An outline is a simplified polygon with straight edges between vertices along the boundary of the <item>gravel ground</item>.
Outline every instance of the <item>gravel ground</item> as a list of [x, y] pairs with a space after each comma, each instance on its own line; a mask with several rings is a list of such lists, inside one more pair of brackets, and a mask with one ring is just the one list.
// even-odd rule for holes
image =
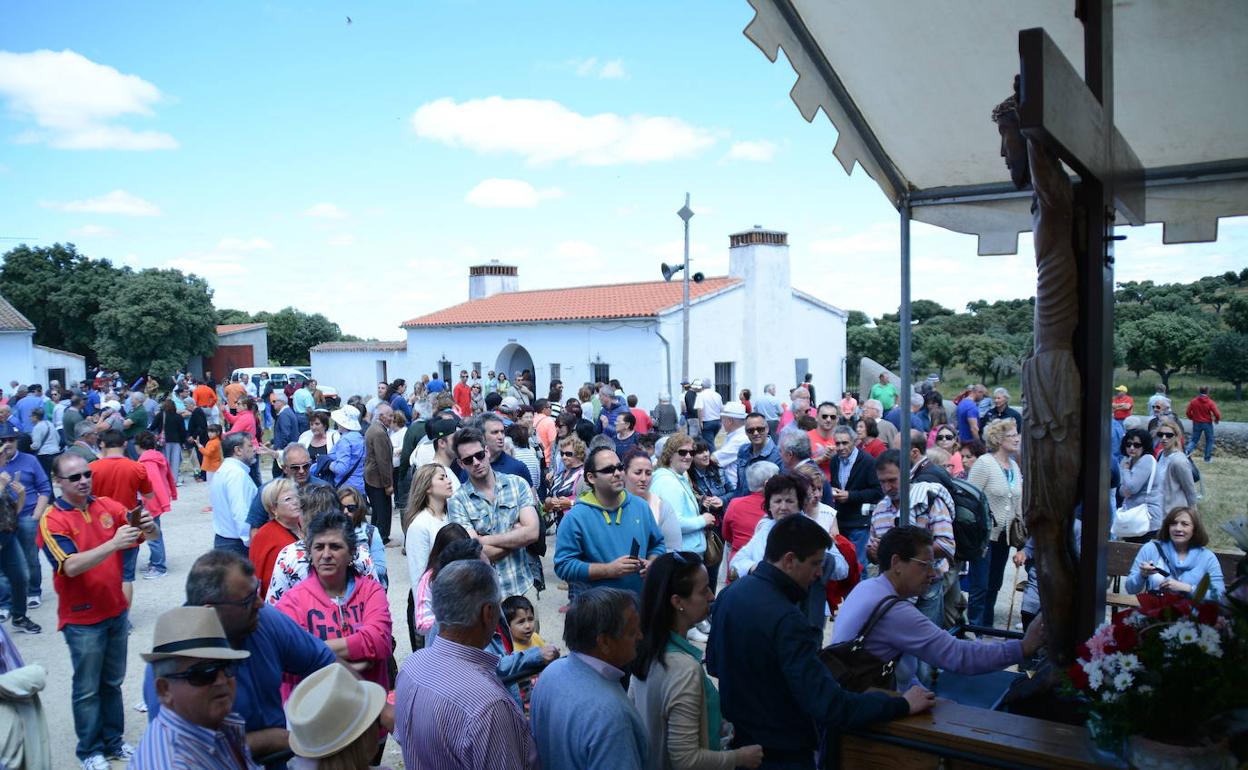
[[[135, 582], [134, 602], [130, 615], [134, 628], [128, 648], [127, 674], [123, 690], [125, 706], [125, 740], [137, 746], [147, 725], [146, 715], [133, 709], [140, 702], [144, 665], [139, 654], [150, 647], [157, 615], [184, 602], [184, 580], [193, 561], [213, 544], [211, 514], [201, 511], [208, 503], [208, 484], [189, 482], [182, 487], [170, 513], [161, 517], [169, 568], [168, 576], [154, 581], [139, 579]], [[56, 631], [56, 596], [52, 588], [51, 568], [43, 558], [44, 605], [30, 612], [30, 616], [45, 628], [41, 635], [13, 634], [17, 647], [27, 663], [40, 663], [48, 669], [50, 679], [42, 700], [49, 726], [54, 768], [78, 767], [74, 752], [75, 741], [70, 698], [72, 674], [67, 647]], [[387, 549], [390, 603], [397, 644], [396, 656], [400, 664], [411, 651], [406, 628], [406, 597], [411, 585], [406, 560], [398, 547]], [[539, 632], [546, 641], [562, 646], [563, 616], [557, 611], [567, 597], [553, 571], [554, 536], [552, 532], [544, 565], [548, 588], [538, 600]], [[385, 762], [396, 769], [404, 765], [394, 740], [388, 741]], [[1009, 605], [1010, 591], [1002, 590], [997, 607], [998, 621], [1004, 620]], [[147, 565], [146, 547], [138, 560], [140, 571]], [[1008, 565], [1005, 585], [1009, 585], [1015, 569]], [[113, 762], [115, 768], [123, 768], [125, 763]], [[1017, 623], [1018, 611], [1016, 603], [1014, 617]]]

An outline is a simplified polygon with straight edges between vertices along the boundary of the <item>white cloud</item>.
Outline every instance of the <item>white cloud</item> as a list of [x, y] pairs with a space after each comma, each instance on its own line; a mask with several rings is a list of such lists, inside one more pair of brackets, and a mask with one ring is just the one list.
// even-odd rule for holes
[[217, 252], [240, 252], [247, 253], [262, 250], [267, 250], [272, 248], [272, 244], [264, 238], [254, 237], [249, 239], [245, 239], [234, 237], [226, 237], [221, 239], [217, 246]]
[[355, 244], [355, 239], [354, 235], [346, 233], [341, 233], [330, 237], [327, 241], [327, 245], [338, 247], [347, 247]]
[[67, 212], [122, 215], [127, 216], [160, 216], [163, 212], [155, 205], [123, 190], [118, 189], [99, 197], [62, 203], [44, 202], [40, 204], [45, 207]]
[[744, 141], [733, 142], [724, 160], [737, 160], [757, 162], [767, 162], [772, 160], [777, 150], [777, 146], [772, 142], [764, 140]]
[[116, 231], [112, 228], [92, 224], [88, 224], [68, 231], [71, 237], [110, 237], [116, 234]]
[[863, 230], [846, 234], [838, 234], [832, 237], [816, 239], [810, 242], [807, 247], [810, 252], [817, 255], [839, 257], [852, 260], [867, 255], [898, 253], [898, 227], [881, 223], [877, 223]]
[[118, 258], [117, 261], [132, 268], [137, 268], [139, 264], [139, 258], [136, 254], [128, 253]]
[[491, 178], [482, 181], [466, 194], [465, 200], [469, 204], [484, 208], [535, 208], [541, 201], [563, 197], [564, 193], [557, 188], [536, 189], [529, 183], [522, 180], [512, 179]]
[[321, 202], [313, 205], [304, 212], [304, 216], [316, 218], [340, 220], [347, 218], [348, 214], [335, 204], [328, 202]]
[[596, 57], [590, 57], [586, 59], [572, 59], [567, 61], [564, 66], [574, 72], [577, 76], [601, 79], [624, 79], [628, 77], [621, 59], [615, 59], [603, 61]]
[[533, 164], [567, 161], [585, 165], [610, 165], [666, 161], [694, 156], [716, 142], [713, 133], [673, 117], [638, 115], [623, 116], [613, 113], [582, 115], [555, 101], [489, 97], [461, 102], [446, 97], [423, 105], [411, 116], [411, 125], [418, 136], [453, 147], [462, 147], [484, 154], [510, 153], [520, 155]]
[[556, 253], [558, 257], [569, 259], [592, 259], [598, 256], [599, 252], [598, 248], [588, 242], [572, 240], [561, 242], [556, 248]]
[[24, 142], [45, 142], [55, 148], [138, 150], [175, 149], [179, 144], [171, 135], [157, 131], [136, 131], [112, 122], [127, 115], [153, 116], [152, 106], [163, 98], [157, 87], [137, 76], [124, 74], [112, 67], [96, 63], [71, 50], [56, 51], [40, 50], [27, 53], [0, 52], [0, 95], [7, 99], [12, 112], [30, 117], [38, 128], [23, 133], [17, 139]]

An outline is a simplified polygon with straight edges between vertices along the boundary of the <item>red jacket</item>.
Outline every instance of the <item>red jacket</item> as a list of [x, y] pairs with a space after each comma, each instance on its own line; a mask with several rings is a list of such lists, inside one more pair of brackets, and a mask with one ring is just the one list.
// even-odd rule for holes
[[1186, 416], [1194, 422], [1208, 423], [1213, 422], [1220, 422], [1221, 415], [1217, 406], [1209, 396], [1202, 394], [1193, 399], [1186, 408]]

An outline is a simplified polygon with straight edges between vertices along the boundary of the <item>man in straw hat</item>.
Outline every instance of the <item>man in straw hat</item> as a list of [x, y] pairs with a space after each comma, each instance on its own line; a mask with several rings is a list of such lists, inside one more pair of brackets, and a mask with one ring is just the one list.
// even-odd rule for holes
[[145, 733], [131, 765], [134, 770], [192, 767], [208, 769], [251, 770], [259, 767], [252, 760], [246, 743], [244, 719], [233, 711], [236, 689], [235, 678], [239, 661], [249, 657], [251, 652], [232, 649], [216, 612], [209, 607], [178, 607], [164, 613], [157, 619], [151, 652], [141, 654], [142, 659], [152, 664], [156, 689], [162, 708]]

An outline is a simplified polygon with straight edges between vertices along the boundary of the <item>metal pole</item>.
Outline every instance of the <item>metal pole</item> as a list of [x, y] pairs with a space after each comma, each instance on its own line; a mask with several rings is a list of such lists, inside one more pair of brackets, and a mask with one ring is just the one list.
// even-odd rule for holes
[[910, 524], [909, 488], [910, 484], [910, 435], [911, 415], [910, 406], [911, 366], [911, 250], [910, 232], [911, 208], [909, 196], [902, 198], [900, 210], [900, 315], [899, 323], [901, 384], [898, 400], [901, 428], [899, 435], [900, 473], [899, 508], [901, 526]]
[[690, 344], [689, 299], [690, 263], [689, 250], [689, 222], [694, 213], [690, 206], [690, 194], [686, 193], [684, 206], [677, 212], [684, 223], [684, 248], [682, 278], [682, 381], [689, 381], [689, 350]]

